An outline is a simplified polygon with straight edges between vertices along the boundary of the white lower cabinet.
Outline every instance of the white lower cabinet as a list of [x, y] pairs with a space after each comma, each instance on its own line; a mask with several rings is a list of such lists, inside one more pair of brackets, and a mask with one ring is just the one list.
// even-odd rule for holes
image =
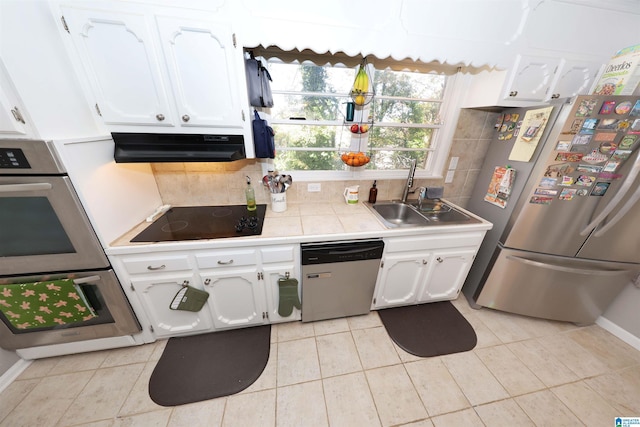
[[448, 300], [457, 298], [464, 283], [478, 248], [463, 248], [451, 250], [434, 252], [432, 260], [426, 274], [424, 289], [418, 299], [419, 302], [424, 302]]
[[381, 266], [381, 271], [378, 278], [378, 285], [374, 300], [374, 308], [381, 308], [413, 304], [416, 300], [419, 292], [422, 289], [426, 270], [431, 254], [427, 252], [421, 253], [409, 252], [411, 253], [391, 254], [384, 256]]
[[213, 321], [215, 329], [227, 329], [266, 323], [264, 292], [257, 265], [241, 268], [224, 268], [211, 272], [200, 272], [200, 276], [204, 284], [204, 288], [210, 295], [208, 301], [208, 307], [213, 317]]
[[484, 237], [484, 232], [472, 232], [416, 237], [385, 238], [385, 250], [374, 296], [373, 308], [377, 309], [389, 307], [456, 299], [463, 285], [477, 251]]
[[147, 318], [155, 336], [159, 338], [164, 338], [181, 335], [210, 331], [213, 326], [212, 318], [205, 309], [195, 312], [171, 309], [170, 305], [174, 297], [180, 290], [184, 283], [199, 289], [203, 289], [195, 280], [193, 274], [185, 273], [163, 273], [146, 277], [135, 277], [131, 279], [131, 284], [144, 309]]
[[262, 271], [263, 271], [264, 287], [266, 292], [267, 312], [267, 316], [270, 323], [276, 323], [299, 320], [301, 319], [301, 309], [294, 306], [290, 314], [286, 315], [286, 310], [281, 313], [280, 309], [280, 291], [279, 280], [282, 278], [296, 278], [298, 281], [298, 302], [300, 302], [300, 283], [298, 271], [294, 264], [288, 264], [264, 265]]

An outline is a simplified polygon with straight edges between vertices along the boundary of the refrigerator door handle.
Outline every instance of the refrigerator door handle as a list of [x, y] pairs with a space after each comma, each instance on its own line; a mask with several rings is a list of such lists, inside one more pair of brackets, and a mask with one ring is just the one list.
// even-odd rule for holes
[[599, 215], [588, 224], [580, 233], [581, 236], [586, 236], [612, 212], [626, 195], [626, 194], [631, 188], [637, 177], [640, 172], [640, 151], [638, 149], [634, 163], [627, 177], [613, 198], [609, 202]]
[[597, 269], [575, 268], [551, 264], [535, 261], [512, 255], [508, 255], [506, 259], [541, 268], [573, 274], [579, 274], [584, 275], [586, 274], [596, 276], [616, 276], [625, 271], [626, 270], [601, 270]]
[[594, 233], [594, 237], [599, 237], [603, 235], [613, 226], [621, 219], [625, 216], [625, 215], [640, 199], [640, 186], [623, 207], [618, 211], [614, 217], [610, 220], [601, 228]]

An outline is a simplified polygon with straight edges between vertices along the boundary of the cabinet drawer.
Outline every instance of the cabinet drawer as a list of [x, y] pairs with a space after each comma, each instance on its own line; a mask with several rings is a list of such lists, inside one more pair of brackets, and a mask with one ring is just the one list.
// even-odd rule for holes
[[462, 233], [435, 235], [421, 237], [395, 238], [385, 239], [385, 250], [387, 253], [392, 252], [401, 252], [421, 250], [441, 249], [459, 247], [468, 247], [479, 246], [482, 242], [484, 236], [484, 232], [470, 232], [466, 233]]
[[248, 250], [230, 250], [206, 252], [199, 253], [195, 255], [196, 263], [199, 268], [214, 268], [229, 267], [253, 265], [257, 265], [257, 251], [252, 249]]
[[122, 259], [122, 263], [128, 273], [133, 274], [173, 271], [190, 270], [191, 268], [188, 257], [185, 253], [184, 255], [150, 256], [146, 256], [126, 257]]
[[294, 260], [296, 247], [292, 245], [291, 246], [287, 246], [264, 248], [260, 249], [261, 254], [263, 263], [274, 263], [292, 261]]

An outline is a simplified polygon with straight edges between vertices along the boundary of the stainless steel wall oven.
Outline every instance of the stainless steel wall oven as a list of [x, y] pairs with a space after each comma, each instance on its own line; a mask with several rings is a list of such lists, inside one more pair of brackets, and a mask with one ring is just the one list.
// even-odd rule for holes
[[[5, 294], [0, 293], [0, 347], [7, 349], [23, 349], [31, 347], [129, 335], [140, 331], [140, 326], [98, 240], [52, 143], [39, 140], [0, 140], [0, 287]], [[34, 287], [39, 282], [62, 280], [71, 279], [79, 293], [96, 315], [88, 320], [42, 327], [35, 326], [17, 327], [8, 317], [28, 315], [25, 311], [9, 305], [18, 303], [6, 297], [17, 284]]]

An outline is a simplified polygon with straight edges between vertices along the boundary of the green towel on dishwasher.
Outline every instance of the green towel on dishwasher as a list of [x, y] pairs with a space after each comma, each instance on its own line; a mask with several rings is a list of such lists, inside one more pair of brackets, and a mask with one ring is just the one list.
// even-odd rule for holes
[[46, 281], [29, 283], [0, 285], [0, 310], [13, 326], [18, 329], [27, 329], [48, 327], [81, 322], [96, 317], [92, 307], [88, 303], [81, 289], [70, 279], [62, 279], [60, 280]]

